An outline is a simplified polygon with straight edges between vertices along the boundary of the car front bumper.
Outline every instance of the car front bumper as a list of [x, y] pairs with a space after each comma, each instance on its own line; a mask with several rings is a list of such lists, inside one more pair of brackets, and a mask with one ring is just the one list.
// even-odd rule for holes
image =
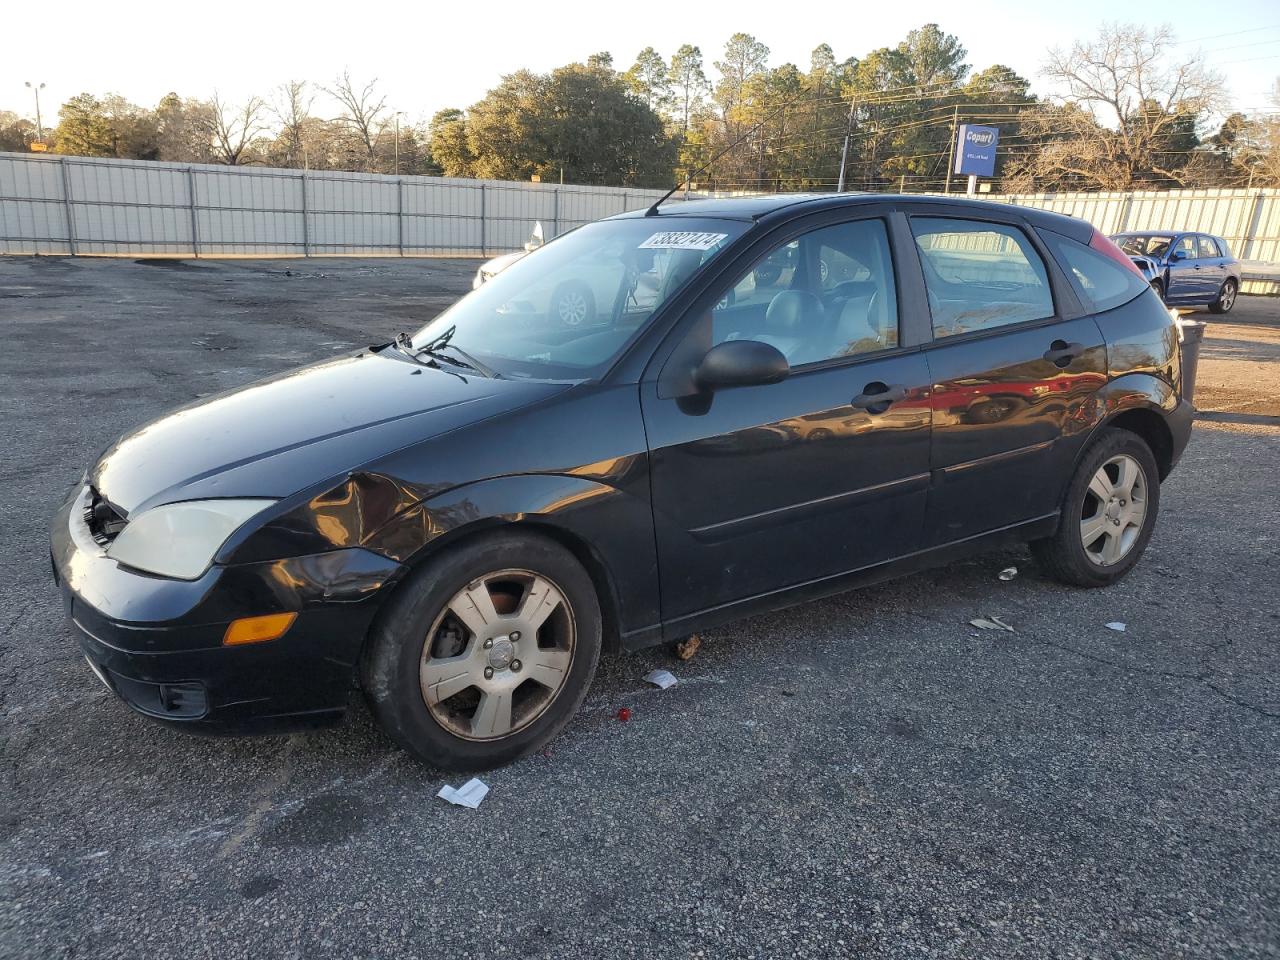
[[[54, 518], [51, 536], [52, 567], [72, 629], [94, 673], [132, 708], [145, 715], [213, 732], [287, 725], [288, 720], [339, 715], [346, 707], [367, 629], [387, 590], [406, 570], [392, 560], [359, 548], [259, 563], [210, 568], [198, 581], [179, 581], [141, 573], [119, 565], [92, 539], [84, 515], [88, 489], [78, 489], [67, 499]], [[231, 646], [222, 644], [227, 626], [238, 618], [293, 611], [298, 616], [283, 636], [268, 642]]]

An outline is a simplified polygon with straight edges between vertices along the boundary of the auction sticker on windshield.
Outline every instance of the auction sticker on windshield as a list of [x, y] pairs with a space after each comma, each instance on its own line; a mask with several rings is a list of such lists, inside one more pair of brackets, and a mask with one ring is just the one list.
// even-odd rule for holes
[[681, 232], [664, 232], [656, 233], [639, 245], [639, 249], [685, 249], [705, 251], [716, 246], [727, 238], [728, 234], [724, 233], [679, 231]]

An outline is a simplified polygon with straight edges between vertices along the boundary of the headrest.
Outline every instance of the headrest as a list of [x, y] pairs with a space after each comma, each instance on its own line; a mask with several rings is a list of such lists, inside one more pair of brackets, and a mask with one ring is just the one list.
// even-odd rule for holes
[[807, 330], [812, 332], [815, 325], [821, 321], [824, 312], [821, 300], [813, 292], [798, 290], [785, 290], [775, 295], [767, 308], [766, 317], [766, 325], [771, 332], [778, 333], [798, 334]]

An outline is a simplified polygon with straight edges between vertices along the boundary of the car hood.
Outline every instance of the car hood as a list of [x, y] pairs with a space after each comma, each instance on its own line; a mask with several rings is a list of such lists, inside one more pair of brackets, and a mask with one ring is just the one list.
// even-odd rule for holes
[[527, 255], [527, 251], [517, 251], [492, 258], [483, 264], [481, 270], [487, 276], [496, 275]]
[[285, 497], [406, 446], [522, 406], [565, 388], [564, 384], [465, 376], [369, 351], [301, 368], [183, 407], [125, 434], [104, 453], [89, 475], [92, 485], [116, 508], [127, 515], [167, 502], [218, 497]]

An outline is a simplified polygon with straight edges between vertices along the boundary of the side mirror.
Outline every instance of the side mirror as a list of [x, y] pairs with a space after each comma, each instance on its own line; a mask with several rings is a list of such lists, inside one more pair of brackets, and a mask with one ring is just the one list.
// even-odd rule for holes
[[1168, 258], [1169, 261], [1172, 262], [1184, 259], [1184, 255], [1180, 251], [1174, 250], [1169, 253]]
[[711, 348], [705, 355], [695, 371], [694, 380], [699, 389], [710, 391], [738, 387], [769, 384], [781, 381], [789, 375], [790, 369], [788, 361], [778, 349], [761, 341], [747, 340], [735, 340], [721, 343]]

